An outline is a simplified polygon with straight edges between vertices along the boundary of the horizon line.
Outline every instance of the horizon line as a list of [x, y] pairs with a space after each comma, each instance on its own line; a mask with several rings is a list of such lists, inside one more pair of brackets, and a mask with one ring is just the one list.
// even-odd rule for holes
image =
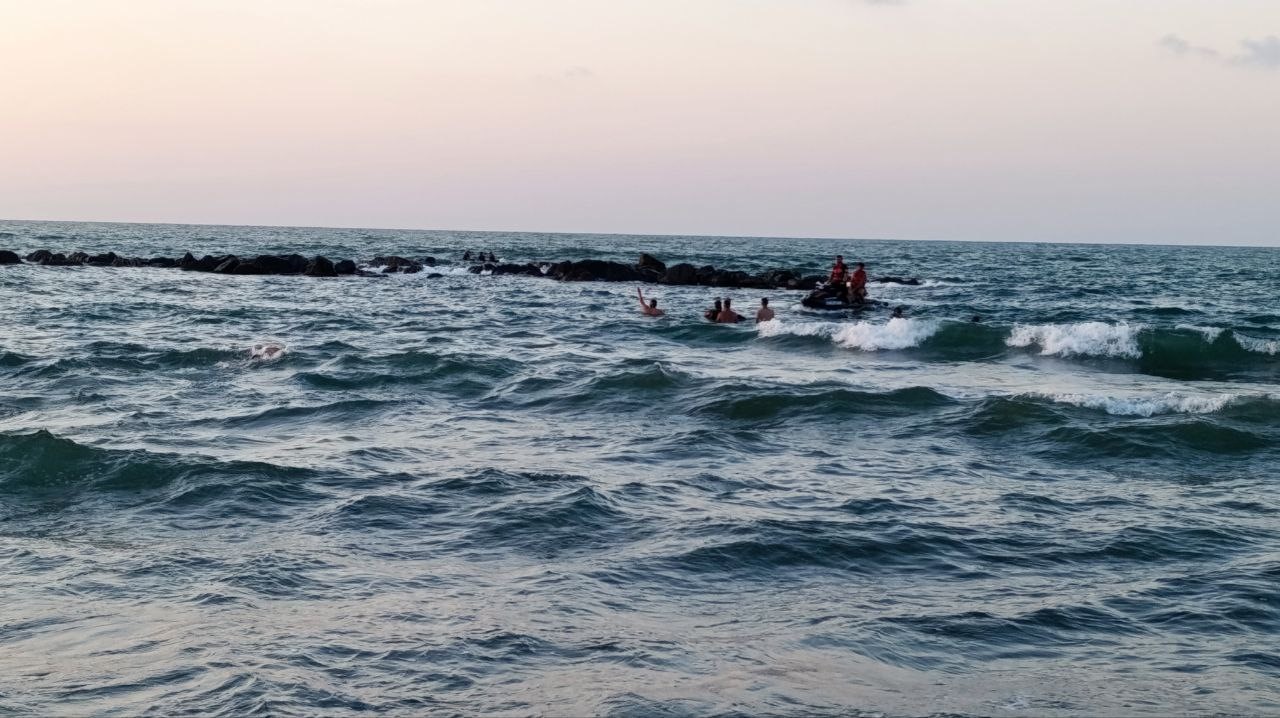
[[434, 229], [411, 227], [342, 226], [293, 224], [260, 224], [200, 222], [36, 219], [0, 218], [0, 222], [135, 225], [170, 226], [270, 228], [283, 229], [351, 230], [453, 233], [520, 234], [547, 234], [577, 236], [682, 238], [725, 239], [761, 239], [841, 241], [966, 243], [971, 244], [1041, 244], [1071, 246], [1146, 246], [1155, 247], [1280, 249], [1280, 244], [1217, 244], [1165, 243], [1134, 241], [1085, 241], [998, 239], [955, 239], [883, 237], [719, 234], [691, 234], [531, 230], [481, 229]]

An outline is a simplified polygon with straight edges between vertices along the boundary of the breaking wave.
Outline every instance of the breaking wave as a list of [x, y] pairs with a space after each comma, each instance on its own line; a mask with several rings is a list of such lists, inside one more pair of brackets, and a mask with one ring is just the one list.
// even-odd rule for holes
[[901, 350], [919, 346], [939, 331], [941, 321], [906, 318], [893, 318], [883, 324], [861, 321], [853, 324], [826, 322], [801, 322], [791, 323], [776, 319], [759, 325], [758, 330], [760, 337], [801, 336], [828, 337], [839, 346], [864, 351]]

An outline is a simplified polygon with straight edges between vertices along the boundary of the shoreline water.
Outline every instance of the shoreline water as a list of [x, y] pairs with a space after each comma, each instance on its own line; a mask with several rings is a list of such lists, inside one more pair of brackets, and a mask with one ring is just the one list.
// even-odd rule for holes
[[[0, 710], [34, 713], [170, 712], [291, 713], [729, 713], [1060, 715], [1275, 712], [1280, 705], [1275, 637], [1280, 630], [1280, 513], [1271, 476], [1280, 452], [1279, 269], [1274, 251], [1131, 248], [924, 246], [907, 243], [688, 243], [655, 237], [583, 246], [579, 236], [487, 238], [498, 255], [521, 262], [562, 255], [632, 264], [642, 250], [674, 263], [819, 272], [832, 249], [922, 284], [875, 288], [910, 314], [902, 321], [807, 311], [789, 291], [733, 289], [735, 306], [772, 294], [780, 320], [765, 327], [709, 325], [700, 315], [716, 288], [656, 285], [666, 319], [640, 318], [630, 284], [397, 272], [380, 281], [307, 281], [275, 275], [208, 277], [182, 271], [123, 274], [106, 267], [0, 269], [0, 300], [9, 308], [0, 340], [0, 523]], [[70, 227], [19, 226], [22, 236], [61, 234], [58, 245], [144, 256], [175, 246], [216, 246], [245, 257], [266, 253], [371, 257], [394, 245], [407, 257], [445, 256], [474, 242], [464, 235], [405, 233], [392, 238], [302, 230], [255, 235], [205, 228]], [[284, 351], [252, 358], [251, 349], [272, 344]]]

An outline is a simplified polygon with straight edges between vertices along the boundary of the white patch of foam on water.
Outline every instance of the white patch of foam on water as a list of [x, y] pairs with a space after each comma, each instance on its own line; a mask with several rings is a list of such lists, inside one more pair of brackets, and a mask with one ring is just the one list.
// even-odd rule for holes
[[940, 325], [938, 321], [907, 318], [892, 318], [887, 323], [879, 324], [863, 321], [855, 323], [807, 322], [787, 323], [777, 319], [759, 324], [756, 329], [761, 337], [770, 337], [786, 335], [799, 336], [829, 336], [838, 346], [865, 351], [898, 350], [918, 346], [938, 331]]
[[760, 337], [793, 336], [830, 336], [839, 328], [840, 324], [825, 322], [785, 322], [781, 319], [777, 318], [761, 323], [755, 326]]
[[1242, 335], [1237, 333], [1232, 335], [1238, 344], [1248, 351], [1273, 356], [1280, 352], [1280, 340], [1268, 340]]
[[1112, 324], [1101, 322], [1082, 322], [1069, 324], [1015, 325], [1005, 344], [1012, 347], [1024, 347], [1039, 346], [1041, 355], [1072, 356], [1076, 355], [1139, 358], [1142, 352], [1137, 343], [1137, 337], [1143, 326], [1124, 323]]
[[1207, 342], [1212, 343], [1218, 339], [1225, 330], [1223, 328], [1186, 324], [1177, 324], [1174, 329], [1198, 332], [1204, 337]]
[[1218, 412], [1241, 397], [1237, 394], [1188, 394], [1177, 391], [1154, 395], [1098, 395], [1074, 393], [1035, 394], [1052, 401], [1092, 409], [1101, 410], [1113, 415], [1149, 417], [1164, 414], [1205, 414]]
[[286, 346], [277, 342], [265, 342], [254, 344], [249, 351], [249, 355], [250, 359], [260, 361], [273, 361], [282, 358], [287, 352]]
[[868, 351], [887, 350], [898, 350], [918, 346], [938, 331], [940, 324], [937, 320], [922, 320], [907, 318], [893, 318], [884, 324], [874, 324], [867, 322], [861, 322], [843, 327], [832, 336], [835, 342], [842, 346]]

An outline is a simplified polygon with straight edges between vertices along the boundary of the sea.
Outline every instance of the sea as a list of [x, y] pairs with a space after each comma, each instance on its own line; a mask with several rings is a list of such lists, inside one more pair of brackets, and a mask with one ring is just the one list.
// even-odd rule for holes
[[[108, 252], [131, 256], [288, 253], [365, 260], [387, 254], [439, 260], [422, 274], [335, 278], [215, 275], [154, 268], [0, 266], [0, 715], [799, 715], [890, 716], [1280, 715], [1280, 249], [552, 234], [0, 221], [0, 249]], [[646, 285], [666, 317], [642, 317], [633, 285], [468, 273], [466, 249], [518, 263], [593, 258], [634, 263], [642, 251], [670, 264], [824, 273], [837, 252], [880, 275], [920, 279], [919, 286], [871, 284], [871, 296], [905, 313], [809, 311], [799, 291]], [[778, 313], [774, 322], [712, 325], [701, 314], [723, 295], [749, 317], [765, 296]]]

